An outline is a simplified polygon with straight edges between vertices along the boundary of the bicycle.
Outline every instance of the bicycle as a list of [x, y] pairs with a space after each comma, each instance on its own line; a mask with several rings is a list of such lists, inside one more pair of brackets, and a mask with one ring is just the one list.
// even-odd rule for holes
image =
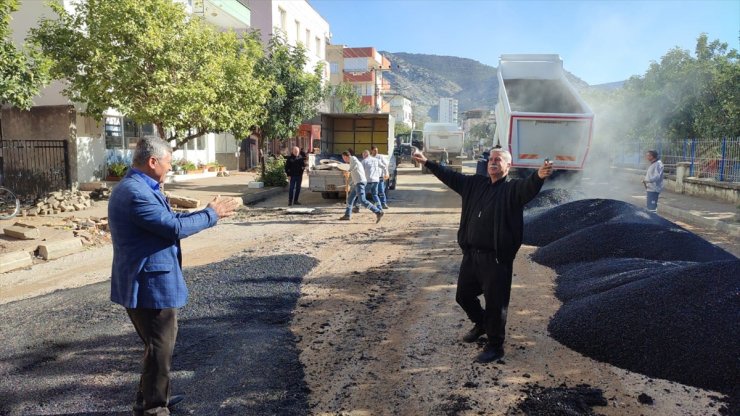
[[18, 198], [10, 189], [0, 186], [0, 220], [5, 220], [14, 218], [20, 211], [20, 201]]

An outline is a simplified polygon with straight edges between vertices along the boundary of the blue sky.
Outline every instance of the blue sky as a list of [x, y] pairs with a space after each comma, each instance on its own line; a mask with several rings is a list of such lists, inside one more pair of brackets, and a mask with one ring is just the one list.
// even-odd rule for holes
[[453, 0], [309, 0], [310, 4], [328, 21], [333, 34], [332, 43], [356, 47], [372, 46], [384, 51], [448, 55], [473, 59], [496, 67], [499, 55], [507, 53], [557, 53], [563, 58], [565, 68], [591, 85], [624, 80], [633, 75], [643, 75], [652, 61], [658, 61], [667, 51], [676, 46], [693, 52], [699, 33], [706, 32], [711, 40], [718, 39], [739, 50], [740, 22], [740, 0], [668, 1], [525, 1]]

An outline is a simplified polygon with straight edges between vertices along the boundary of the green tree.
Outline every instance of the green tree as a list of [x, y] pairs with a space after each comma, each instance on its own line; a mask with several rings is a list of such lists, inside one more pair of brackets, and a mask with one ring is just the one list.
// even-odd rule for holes
[[[267, 115], [263, 122], [259, 124], [260, 149], [266, 150], [265, 143], [269, 140], [277, 140], [281, 141], [294, 136], [303, 120], [313, 117], [318, 111], [319, 106], [324, 98], [326, 93], [322, 85], [322, 75], [323, 67], [317, 64], [312, 73], [305, 72], [304, 68], [307, 64], [308, 60], [305, 49], [301, 44], [295, 47], [289, 46], [280, 35], [274, 35], [269, 42], [266, 54], [258, 63], [258, 71], [264, 79], [269, 80], [269, 94], [266, 105]], [[262, 162], [262, 176], [265, 174], [264, 157]]]
[[33, 48], [17, 48], [11, 38], [11, 32], [9, 27], [12, 13], [18, 10], [19, 4], [18, 0], [1, 0], [0, 5], [0, 105], [5, 104], [28, 110], [33, 104], [33, 99], [38, 93], [40, 88], [47, 84], [49, 80], [48, 70], [51, 62], [46, 59]]
[[397, 136], [401, 134], [408, 134], [411, 132], [411, 128], [407, 125], [404, 123], [400, 122], [396, 122], [394, 128], [395, 135]]
[[237, 138], [247, 134], [249, 127], [262, 121], [265, 115], [264, 107], [267, 97], [267, 84], [255, 74], [255, 65], [262, 55], [261, 45], [255, 35], [239, 39], [234, 32], [219, 32], [199, 18], [189, 15], [181, 4], [168, 0], [88, 0], [75, 3], [74, 13], [68, 13], [58, 1], [51, 4], [59, 18], [42, 20], [33, 35], [41, 50], [55, 61], [52, 76], [66, 81], [65, 95], [74, 101], [84, 104], [86, 114], [100, 121], [106, 108], [116, 108], [138, 123], [154, 123], [161, 138], [175, 141], [175, 148], [180, 147], [188, 141], [209, 132], [232, 132]]
[[343, 83], [330, 87], [329, 95], [332, 99], [333, 103], [336, 103], [339, 111], [336, 112], [351, 113], [360, 113], [369, 111], [370, 106], [362, 102], [362, 98], [354, 89], [351, 84]]

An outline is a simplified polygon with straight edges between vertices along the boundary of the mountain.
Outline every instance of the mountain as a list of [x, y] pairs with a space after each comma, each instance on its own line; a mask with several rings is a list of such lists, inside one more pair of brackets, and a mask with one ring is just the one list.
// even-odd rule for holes
[[[387, 100], [396, 95], [402, 95], [411, 100], [415, 109], [415, 118], [426, 118], [430, 121], [437, 119], [439, 98], [450, 97], [457, 99], [459, 113], [469, 110], [484, 108], [492, 110], [496, 104], [498, 93], [498, 85], [496, 77], [497, 68], [466, 58], [435, 55], [380, 51], [391, 63], [391, 70], [382, 74], [391, 83], [391, 92], [384, 94]], [[576, 88], [588, 88], [587, 83], [566, 71], [566, 75]]]

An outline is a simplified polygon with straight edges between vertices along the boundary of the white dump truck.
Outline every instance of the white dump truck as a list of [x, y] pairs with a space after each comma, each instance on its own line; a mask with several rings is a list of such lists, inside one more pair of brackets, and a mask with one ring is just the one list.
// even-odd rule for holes
[[556, 170], [582, 171], [588, 154], [592, 135], [593, 113], [565, 76], [562, 59], [557, 54], [507, 54], [500, 57], [497, 76], [499, 89], [495, 112], [497, 125], [493, 142], [510, 151], [512, 155], [512, 168], [537, 168], [549, 157]]
[[[440, 162], [443, 158], [443, 154], [447, 152], [447, 164], [454, 169], [458, 171], [462, 171], [462, 159], [460, 156], [463, 150], [464, 138], [464, 131], [455, 123], [425, 123], [423, 129], [423, 150], [425, 155], [428, 159]], [[428, 169], [422, 165], [422, 173], [429, 173]]]

